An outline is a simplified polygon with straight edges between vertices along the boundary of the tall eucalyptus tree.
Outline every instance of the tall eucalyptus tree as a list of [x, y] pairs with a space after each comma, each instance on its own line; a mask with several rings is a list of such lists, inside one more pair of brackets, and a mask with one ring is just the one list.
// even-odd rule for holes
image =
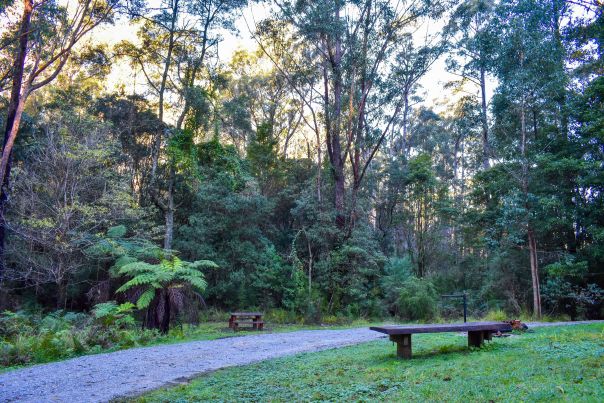
[[453, 72], [460, 75], [463, 81], [469, 82], [479, 87], [479, 91], [481, 110], [481, 116], [483, 151], [482, 164], [485, 169], [490, 166], [489, 133], [487, 103], [487, 74], [492, 65], [492, 60], [496, 44], [494, 36], [490, 30], [495, 4], [495, 0], [466, 0], [461, 3], [452, 15], [446, 28], [455, 38], [451, 54], [448, 61], [449, 69]]
[[[175, 132], [182, 132], [188, 122], [193, 125], [192, 129], [201, 125], [199, 119], [209, 121], [210, 117], [207, 108], [212, 80], [212, 69], [218, 57], [217, 46], [220, 40], [219, 29], [232, 29], [236, 10], [246, 4], [248, 0], [205, 0], [201, 1], [181, 0], [163, 0], [157, 8], [149, 5], [145, 8], [140, 8], [133, 12], [135, 21], [140, 22], [137, 42], [124, 41], [118, 45], [118, 53], [129, 58], [135, 68], [141, 71], [145, 78], [147, 92], [157, 100], [158, 117], [161, 124], [157, 129], [151, 150], [151, 167], [150, 176], [145, 190], [150, 195], [153, 202], [162, 212], [165, 218], [164, 249], [170, 250], [172, 246], [176, 205], [174, 197], [177, 171], [177, 162], [174, 155], [170, 155], [168, 144]], [[159, 166], [164, 154], [166, 163], [163, 182], [159, 180]], [[167, 112], [168, 99], [173, 107], [168, 116]], [[200, 118], [199, 112], [206, 115]]]
[[[312, 66], [321, 85], [313, 91], [320, 100], [321, 118], [327, 149], [327, 154], [334, 184], [333, 202], [336, 212], [336, 224], [341, 230], [352, 229], [356, 220], [357, 196], [370, 165], [388, 134], [394, 129], [395, 121], [405, 104], [405, 95], [395, 86], [399, 79], [395, 73], [392, 59], [405, 36], [423, 19], [438, 16], [444, 11], [446, 2], [436, 3], [430, 1], [416, 0], [387, 1], [383, 0], [349, 1], [307, 1], [300, 0], [278, 2], [283, 19], [293, 27], [300, 41], [305, 41], [308, 48], [303, 65]], [[351, 179], [347, 185], [347, 177], [350, 173]]]

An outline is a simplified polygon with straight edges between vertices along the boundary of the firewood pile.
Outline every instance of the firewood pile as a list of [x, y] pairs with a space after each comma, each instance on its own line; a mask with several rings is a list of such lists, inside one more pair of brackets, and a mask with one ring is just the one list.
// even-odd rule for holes
[[[528, 330], [528, 326], [520, 321], [521, 320], [512, 320], [507, 322], [512, 326], [513, 331], [514, 330], [522, 331], [526, 331]], [[494, 337], [507, 337], [511, 336], [511, 334], [507, 333], [498, 332], [493, 334]]]

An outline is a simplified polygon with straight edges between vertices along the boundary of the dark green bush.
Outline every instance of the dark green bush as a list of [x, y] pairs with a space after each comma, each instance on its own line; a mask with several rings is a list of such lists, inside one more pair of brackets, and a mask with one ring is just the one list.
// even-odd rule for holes
[[438, 299], [436, 290], [432, 282], [426, 279], [422, 279], [411, 276], [402, 284], [397, 302], [398, 314], [401, 318], [409, 320], [431, 320], [436, 316]]
[[[128, 319], [129, 315], [121, 310], [116, 304], [114, 309], [101, 317], [96, 317], [83, 313], [65, 312], [59, 311], [46, 314], [21, 311], [14, 312], [6, 311], [0, 313], [0, 366], [9, 366], [48, 362], [72, 357], [83, 354], [100, 352], [106, 350], [116, 350], [145, 344], [158, 338], [158, 332], [150, 330], [141, 330]], [[107, 311], [107, 306], [101, 306], [96, 312]], [[107, 320], [110, 315], [114, 320]]]

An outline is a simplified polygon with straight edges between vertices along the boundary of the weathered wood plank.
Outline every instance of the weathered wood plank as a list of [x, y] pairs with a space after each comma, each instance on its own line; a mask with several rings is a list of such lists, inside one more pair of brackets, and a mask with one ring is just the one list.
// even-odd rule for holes
[[486, 331], [495, 332], [499, 331], [503, 332], [513, 330], [510, 324], [506, 322], [468, 322], [470, 323], [446, 324], [433, 324], [411, 325], [396, 325], [378, 326], [370, 327], [370, 329], [379, 332], [390, 335], [426, 333], [455, 332], [476, 331]]
[[482, 331], [468, 331], [468, 346], [471, 347], [475, 347], [480, 348], [482, 345], [484, 341], [484, 332]]
[[261, 312], [231, 312], [230, 315], [233, 316], [263, 316], [263, 313]]
[[389, 339], [397, 344], [397, 356], [404, 359], [410, 359], [412, 356], [412, 347], [411, 334], [403, 334], [399, 335], [391, 335]]

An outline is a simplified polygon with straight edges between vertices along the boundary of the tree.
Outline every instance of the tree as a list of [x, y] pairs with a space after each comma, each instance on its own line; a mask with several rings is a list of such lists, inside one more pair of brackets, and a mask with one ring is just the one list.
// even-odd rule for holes
[[492, 31], [491, 20], [494, 14], [495, 1], [491, 0], [466, 0], [459, 5], [451, 17], [447, 28], [456, 39], [453, 45], [453, 51], [448, 60], [449, 69], [460, 75], [462, 80], [460, 84], [463, 85], [467, 82], [477, 85], [479, 89], [481, 112], [482, 138], [483, 151], [482, 162], [483, 169], [489, 168], [491, 155], [489, 147], [489, 133], [487, 103], [487, 73], [492, 67], [492, 59], [495, 53], [496, 41]]
[[183, 307], [185, 297], [188, 288], [192, 288], [203, 293], [207, 285], [201, 268], [218, 268], [214, 262], [206, 260], [201, 260], [190, 263], [180, 260], [177, 256], [171, 255], [168, 259], [163, 258], [156, 264], [139, 261], [130, 262], [120, 267], [116, 267], [118, 275], [133, 277], [116, 290], [120, 294], [136, 288], [136, 305], [138, 309], [146, 309], [145, 327], [157, 328], [165, 335], [169, 330], [170, 320], [173, 314]]
[[[172, 248], [176, 203], [174, 197], [178, 162], [174, 160], [174, 156], [166, 152], [165, 183], [158, 181], [159, 166], [162, 152], [169, 150], [167, 146], [172, 136], [183, 130], [195, 131], [211, 120], [211, 116], [208, 112], [212, 83], [212, 63], [218, 56], [215, 50], [219, 42], [218, 29], [234, 29], [232, 24], [234, 11], [247, 4], [247, 0], [205, 0], [201, 2], [195, 2], [184, 0], [165, 0], [151, 12], [145, 12], [145, 8], [134, 11], [135, 21], [142, 22], [138, 43], [122, 42], [118, 47], [118, 53], [129, 58], [135, 68], [139, 69], [144, 75], [148, 89], [157, 98], [158, 118], [161, 123], [157, 128], [151, 149], [151, 164], [150, 177], [147, 190], [153, 202], [163, 213], [165, 221], [164, 249], [168, 250]], [[176, 120], [171, 128], [165, 114], [166, 100], [174, 96], [177, 100]], [[200, 112], [204, 115], [199, 119]]]
[[114, 10], [118, 4], [117, 0], [83, 0], [78, 2], [74, 9], [70, 10], [54, 1], [45, 1], [23, 0], [23, 7], [20, 22], [3, 34], [3, 42], [9, 44], [0, 48], [5, 57], [14, 61], [9, 70], [0, 72], [1, 82], [6, 82], [9, 76], [12, 82], [10, 100], [8, 106], [0, 164], [0, 265], [2, 265], [4, 251], [6, 227], [4, 218], [9, 187], [12, 151], [15, 143], [26, 102], [33, 92], [51, 83], [60, 73], [67, 62], [76, 44], [98, 25], [109, 21]]
[[[558, 101], [565, 94], [567, 78], [564, 69], [564, 49], [560, 47], [559, 38], [560, 19], [565, 11], [558, 8], [564, 4], [558, 0], [538, 3], [527, 0], [516, 3], [503, 2], [498, 9], [495, 23], [501, 45], [497, 59], [496, 74], [501, 83], [498, 89], [499, 102], [507, 102], [506, 110], [510, 113], [514, 112], [518, 119], [515, 129], [519, 137], [518, 146], [520, 172], [516, 177], [523, 195], [526, 214], [526, 233], [532, 279], [534, 313], [538, 318], [541, 314], [539, 267], [539, 259], [537, 249], [537, 236], [535, 230], [533, 197], [530, 190], [531, 175], [530, 171], [535, 150], [531, 150], [531, 144], [539, 144], [540, 129], [538, 125], [537, 114], [541, 111], [557, 109], [557, 116], [551, 116], [556, 124], [555, 135], [567, 138], [568, 126], [565, 122], [565, 108]], [[528, 130], [532, 125], [533, 135], [532, 139]]]
[[58, 102], [53, 106], [40, 106], [41, 114], [34, 117], [37, 122], [34, 126], [21, 131], [25, 145], [16, 158], [14, 174], [17, 179], [13, 185], [13, 195], [8, 203], [10, 209], [5, 219], [12, 236], [7, 239], [5, 276], [6, 285], [22, 283], [37, 289], [41, 299], [51, 299], [56, 307], [64, 309], [70, 301], [77, 300], [85, 291], [87, 284], [94, 283], [96, 262], [87, 256], [86, 251], [95, 233], [103, 231], [117, 221], [127, 222], [141, 219], [141, 212], [133, 204], [128, 187], [127, 177], [118, 172], [107, 169], [107, 164], [116, 165], [120, 158], [118, 150], [114, 145], [114, 137], [108, 126], [89, 115], [78, 114], [66, 104]]
[[[423, 18], [439, 15], [444, 9], [429, 2], [399, 2], [394, 6], [389, 1], [370, 0], [362, 2], [280, 2], [279, 6], [285, 19], [310, 46], [302, 63], [313, 66], [316, 76], [321, 80], [321, 90], [313, 89], [313, 95], [320, 97], [323, 128], [334, 187], [334, 205], [337, 212], [336, 223], [340, 229], [352, 228], [355, 222], [357, 195], [370, 164], [387, 135], [393, 130], [394, 121], [404, 104], [404, 96], [392, 86], [398, 79], [392, 71], [389, 59], [404, 32]], [[348, 209], [346, 205], [346, 170], [349, 165], [352, 175]], [[376, 106], [389, 104], [388, 112]], [[310, 107], [313, 99], [304, 101]]]

